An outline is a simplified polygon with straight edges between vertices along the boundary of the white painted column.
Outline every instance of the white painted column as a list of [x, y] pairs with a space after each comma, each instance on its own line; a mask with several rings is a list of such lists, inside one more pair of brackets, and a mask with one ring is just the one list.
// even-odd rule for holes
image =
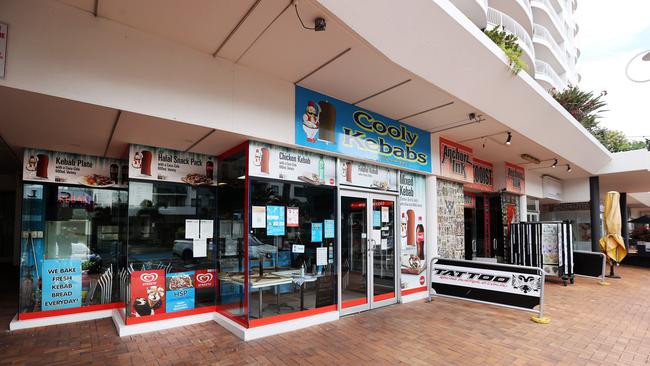
[[520, 198], [520, 221], [523, 222], [527, 221], [527, 196], [525, 195], [521, 195]]
[[427, 176], [426, 179], [426, 228], [425, 232], [427, 240], [427, 269], [428, 267], [428, 263], [433, 256], [437, 255], [438, 251], [437, 246], [438, 226], [437, 205], [437, 176]]

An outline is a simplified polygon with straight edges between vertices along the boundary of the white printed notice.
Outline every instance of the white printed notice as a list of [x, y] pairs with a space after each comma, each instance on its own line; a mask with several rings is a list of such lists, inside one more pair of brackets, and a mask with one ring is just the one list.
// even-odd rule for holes
[[286, 226], [289, 227], [299, 227], [299, 208], [297, 207], [287, 207], [287, 222]]
[[197, 258], [202, 257], [206, 257], [207, 255], [207, 240], [204, 238], [194, 238], [193, 241], [193, 257]]
[[389, 207], [385, 206], [381, 207], [381, 219], [382, 223], [388, 223], [389, 221]]
[[304, 245], [294, 244], [292, 246], [292, 252], [295, 253], [304, 253], [305, 246]]
[[214, 225], [213, 220], [200, 220], [200, 238], [205, 239], [212, 239], [213, 237], [213, 227]]
[[252, 206], [252, 220], [251, 227], [254, 228], [266, 228], [266, 207], [264, 206]]
[[316, 248], [316, 265], [327, 265], [327, 256], [328, 250], [327, 252], [327, 247], [318, 247], [320, 248]]
[[196, 239], [200, 238], [200, 222], [199, 220], [191, 219], [186, 219], [185, 222], [185, 238], [188, 239]]

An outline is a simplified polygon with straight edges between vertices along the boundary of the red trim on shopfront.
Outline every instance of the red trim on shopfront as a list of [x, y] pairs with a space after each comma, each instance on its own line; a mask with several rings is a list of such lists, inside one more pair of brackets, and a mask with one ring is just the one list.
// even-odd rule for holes
[[250, 265], [249, 260], [249, 216], [250, 212], [249, 207], [250, 203], [249, 196], [249, 186], [250, 182], [248, 173], [249, 155], [250, 150], [249, 145], [249, 141], [246, 141], [243, 145], [239, 145], [245, 148], [245, 173], [244, 209], [244, 225], [243, 223], [244, 234], [244, 307], [245, 311], [244, 320], [246, 327], [250, 327], [249, 310], [248, 306], [249, 304], [249, 269]]
[[248, 325], [246, 321], [243, 316], [238, 316], [233, 314], [226, 310], [228, 309], [239, 308], [240, 308], [242, 304], [240, 304], [236, 306], [230, 306], [218, 305], [216, 309], [218, 314], [222, 315], [227, 318], [243, 326], [244, 327], [248, 327]]
[[419, 287], [410, 289], [406, 289], [401, 291], [401, 295], [404, 296], [416, 293], [423, 292], [427, 290], [427, 286], [421, 286], [423, 287]]
[[231, 156], [239, 152], [243, 149], [248, 147], [249, 140], [244, 142], [224, 152], [217, 157], [218, 160], [221, 160], [226, 159]]
[[388, 293], [374, 296], [373, 298], [373, 302], [377, 302], [393, 298], [395, 297], [395, 292], [390, 292], [392, 293]]
[[366, 297], [362, 298], [353, 300], [349, 300], [342, 303], [341, 306], [343, 308], [348, 308], [365, 304], [368, 302]]
[[92, 305], [80, 307], [63, 309], [53, 310], [48, 310], [36, 312], [24, 313], [18, 313], [18, 320], [25, 320], [42, 318], [65, 315], [86, 313], [88, 312], [115, 309], [124, 307], [124, 303], [118, 302], [119, 303], [102, 304]]
[[337, 308], [335, 304], [328, 306], [290, 313], [259, 319], [249, 319], [249, 325], [251, 328], [293, 320], [307, 317], [324, 313], [335, 311]]
[[194, 309], [175, 312], [169, 313], [164, 313], [156, 314], [151, 316], [137, 317], [130, 317], [126, 319], [126, 324], [130, 325], [146, 323], [154, 321], [169, 319], [194, 315], [207, 313], [211, 312], [215, 312], [215, 306], [208, 306], [206, 307], [198, 308]]

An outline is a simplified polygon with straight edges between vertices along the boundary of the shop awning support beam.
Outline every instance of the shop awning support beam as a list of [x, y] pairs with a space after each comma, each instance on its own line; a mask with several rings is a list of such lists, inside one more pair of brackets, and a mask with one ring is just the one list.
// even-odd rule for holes
[[347, 48], [335, 56], [319, 66], [315, 69], [304, 76], [298, 80], [294, 82], [294, 84], [298, 84], [316, 73], [331, 63], [335, 61], [347, 53], [351, 50], [351, 48]]
[[197, 145], [207, 138], [217, 130], [213, 129], [212, 130], [202, 137], [188, 147], [184, 152], [188, 152], [189, 151]]
[[429, 112], [454, 104], [454, 101], [452, 101], [447, 103], [433, 107], [423, 111], [419, 112], [397, 119], [398, 121], [402, 121], [406, 119], [410, 118]]
[[257, 7], [260, 4], [261, 0], [256, 0], [254, 4], [251, 6], [247, 12], [240, 20], [227, 36], [221, 43], [216, 50], [211, 56], [216, 57], [221, 50], [238, 30], [254, 11]]
[[119, 109], [112, 127], [110, 135], [105, 148], [103, 156], [106, 157], [107, 154], [109, 149], [112, 142], [112, 140], [118, 124], [120, 120], [122, 112], [121, 109], [120, 111]]
[[412, 81], [412, 79], [408, 79], [406, 80], [394, 85], [382, 90], [362, 99], [351, 104], [356, 105], [357, 105], [368, 100], [384, 93], [394, 89]]

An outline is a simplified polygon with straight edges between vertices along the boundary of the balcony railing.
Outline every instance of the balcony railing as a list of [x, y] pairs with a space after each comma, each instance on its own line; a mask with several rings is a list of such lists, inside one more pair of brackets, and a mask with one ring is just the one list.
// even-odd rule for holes
[[488, 8], [487, 18], [488, 26], [503, 26], [506, 31], [517, 36], [522, 46], [532, 59], [534, 59], [534, 49], [531, 37], [530, 36], [523, 26], [522, 26], [509, 16], [493, 8]]
[[556, 57], [565, 68], [568, 66], [568, 61], [566, 57], [565, 53], [562, 49], [557, 43], [550, 33], [545, 27], [538, 24], [534, 24], [533, 36], [538, 37], [546, 41], [551, 47]]
[[553, 22], [558, 30], [562, 33], [563, 37], [569, 34], [569, 28], [565, 21], [559, 16], [552, 5], [549, 0], [533, 0], [543, 4], [546, 10], [550, 15]]
[[551, 66], [547, 63], [543, 61], [537, 60], [535, 62], [535, 73], [536, 73], [535, 77], [539, 79], [539, 75], [547, 78], [551, 80], [551, 84], [558, 90], [562, 90], [566, 88], [566, 83], [562, 81], [562, 80]]

